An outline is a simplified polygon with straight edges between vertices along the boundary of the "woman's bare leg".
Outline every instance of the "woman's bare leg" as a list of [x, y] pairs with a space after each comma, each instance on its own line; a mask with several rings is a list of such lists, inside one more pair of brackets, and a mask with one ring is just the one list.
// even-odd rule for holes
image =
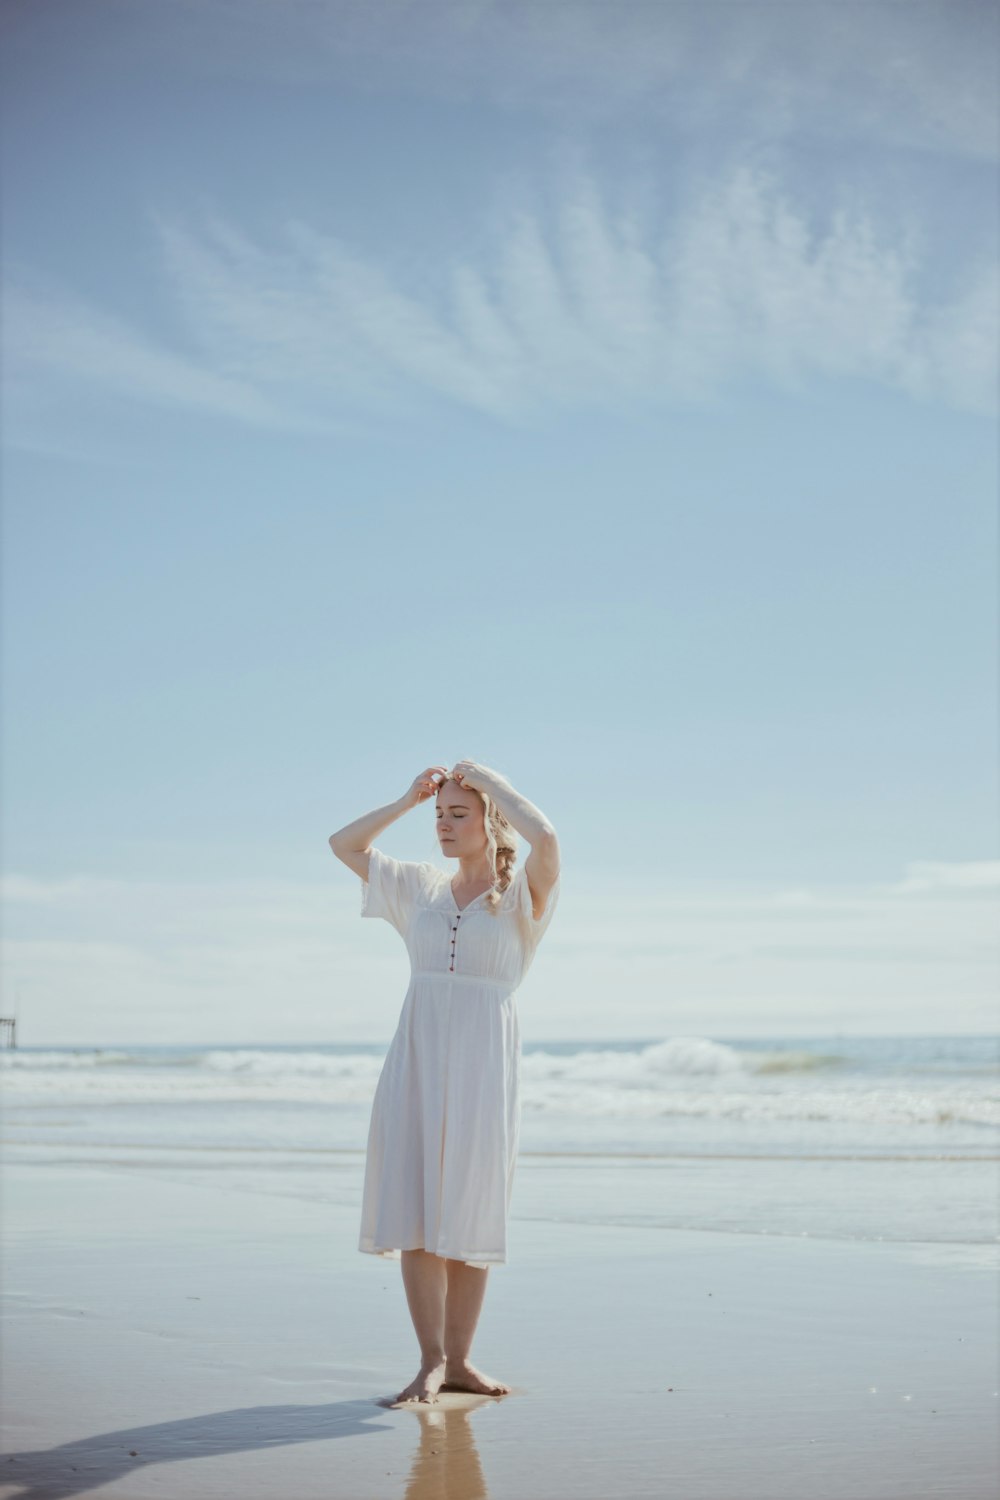
[[403, 1281], [411, 1316], [421, 1351], [421, 1364], [417, 1377], [395, 1398], [396, 1402], [410, 1400], [434, 1402], [445, 1374], [445, 1305], [448, 1275], [445, 1260], [423, 1249], [402, 1250], [401, 1256]]
[[444, 1346], [447, 1354], [444, 1382], [449, 1386], [491, 1395], [507, 1393], [511, 1388], [476, 1369], [470, 1362], [469, 1353], [485, 1295], [488, 1270], [474, 1267], [455, 1259], [445, 1261], [447, 1272], [447, 1282], [444, 1319]]

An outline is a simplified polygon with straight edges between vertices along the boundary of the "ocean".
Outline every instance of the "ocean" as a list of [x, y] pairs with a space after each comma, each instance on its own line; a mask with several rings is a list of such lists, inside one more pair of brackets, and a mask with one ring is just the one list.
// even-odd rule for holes
[[[1000, 1238], [1000, 1037], [846, 1037], [755, 1039], [679, 1036], [662, 1039], [592, 1042], [524, 1042], [521, 1062], [522, 1124], [511, 1219], [517, 1218], [915, 1243], [982, 1265]], [[227, 1190], [359, 1205], [370, 1105], [387, 1044], [24, 1048], [0, 1052], [0, 1153], [5, 1161], [61, 1164], [74, 1161], [201, 1181], [208, 1172]]]

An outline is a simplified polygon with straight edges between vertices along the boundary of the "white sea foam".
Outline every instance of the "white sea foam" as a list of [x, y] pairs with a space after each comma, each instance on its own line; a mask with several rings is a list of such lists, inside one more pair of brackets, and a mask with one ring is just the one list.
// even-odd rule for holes
[[1000, 1127], [1000, 1101], [957, 1091], [927, 1093], [904, 1089], [877, 1088], [852, 1093], [816, 1090], [788, 1092], [749, 1093], [731, 1089], [721, 1092], [674, 1091], [667, 1095], [653, 1090], [588, 1087], [584, 1092], [576, 1081], [561, 1085], [525, 1085], [524, 1108], [563, 1114], [629, 1115], [644, 1118], [680, 1116], [749, 1121], [817, 1121], [883, 1124], [977, 1124]]
[[15, 1075], [22, 1070], [52, 1070], [57, 1071], [65, 1069], [97, 1068], [124, 1063], [135, 1063], [139, 1059], [136, 1053], [124, 1050], [94, 1049], [50, 1050], [21, 1049], [6, 1049], [0, 1053], [0, 1069]]
[[659, 1076], [673, 1075], [683, 1077], [695, 1075], [721, 1076], [755, 1071], [756, 1063], [749, 1054], [741, 1054], [731, 1046], [698, 1037], [675, 1037], [634, 1051], [610, 1050], [590, 1050], [567, 1054], [561, 1054], [539, 1050], [525, 1054], [522, 1059], [522, 1076], [533, 1079], [569, 1077], [581, 1082], [613, 1083], [620, 1086], [641, 1085]]
[[[676, 1036], [656, 1043], [526, 1049], [521, 1060], [522, 1097], [525, 1114], [644, 1119], [683, 1117], [739, 1122], [833, 1122], [847, 1125], [1000, 1126], [1000, 1102], [995, 1069], [973, 1056], [951, 1071], [931, 1071], [936, 1055], [901, 1063], [898, 1051], [871, 1049], [861, 1056], [803, 1045], [737, 1045], [695, 1036]], [[149, 1050], [106, 1049], [18, 1050], [0, 1053], [4, 1099], [11, 1104], [236, 1103], [254, 1102], [360, 1107], [369, 1104], [385, 1057], [382, 1050], [231, 1048]]]

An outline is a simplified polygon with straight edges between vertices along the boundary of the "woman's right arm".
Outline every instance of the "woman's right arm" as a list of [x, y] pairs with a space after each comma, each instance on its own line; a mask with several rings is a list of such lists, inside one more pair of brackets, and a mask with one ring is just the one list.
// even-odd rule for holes
[[437, 794], [439, 783], [434, 779], [437, 774], [446, 775], [448, 771], [443, 765], [429, 768], [415, 778], [409, 790], [396, 801], [369, 812], [331, 835], [328, 841], [334, 854], [364, 880], [368, 879], [370, 845], [379, 833], [409, 810]]

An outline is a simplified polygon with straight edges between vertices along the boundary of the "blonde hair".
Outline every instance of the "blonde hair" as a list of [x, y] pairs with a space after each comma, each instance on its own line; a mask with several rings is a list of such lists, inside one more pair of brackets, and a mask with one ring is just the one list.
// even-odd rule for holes
[[492, 884], [491, 889], [484, 895], [483, 907], [496, 916], [499, 907], [502, 893], [508, 889], [514, 877], [518, 835], [497, 804], [489, 797], [488, 793], [469, 787], [465, 787], [452, 776], [448, 775], [439, 783], [439, 790], [449, 782], [455, 782], [460, 788], [476, 795], [484, 806], [484, 825], [487, 842], [487, 854]]

